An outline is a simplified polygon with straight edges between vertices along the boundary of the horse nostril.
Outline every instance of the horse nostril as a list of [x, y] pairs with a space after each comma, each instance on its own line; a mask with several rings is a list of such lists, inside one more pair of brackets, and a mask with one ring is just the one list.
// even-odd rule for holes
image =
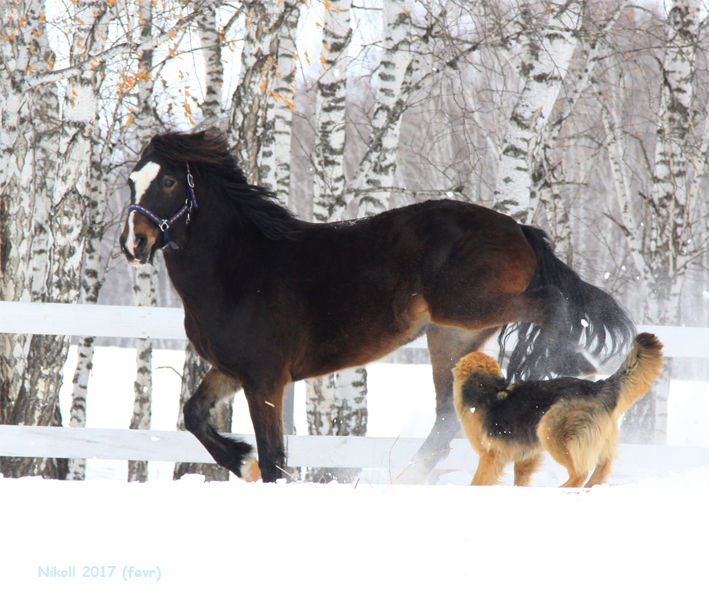
[[147, 244], [147, 237], [143, 234], [136, 234], [134, 237], [134, 255], [139, 256]]

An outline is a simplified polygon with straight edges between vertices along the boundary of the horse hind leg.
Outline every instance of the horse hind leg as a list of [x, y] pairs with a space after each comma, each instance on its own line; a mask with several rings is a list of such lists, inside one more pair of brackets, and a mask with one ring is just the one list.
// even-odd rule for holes
[[251, 445], [243, 441], [226, 437], [215, 430], [209, 423], [210, 413], [215, 404], [220, 400], [231, 396], [241, 388], [238, 382], [213, 368], [205, 376], [194, 395], [186, 402], [183, 409], [185, 428], [193, 434], [202, 444], [218, 464], [229, 470], [242, 479], [253, 480], [258, 478], [258, 469]]
[[414, 456], [414, 464], [405, 471], [398, 479], [398, 483], [421, 483], [438, 479], [431, 473], [437, 465], [447, 457], [452, 439], [461, 434], [461, 429], [455, 410], [453, 400], [453, 376], [451, 371], [461, 357], [473, 351], [479, 350], [498, 329], [492, 328], [473, 332], [447, 327], [432, 326], [427, 332], [428, 347], [430, 353], [434, 385], [436, 396], [436, 416], [432, 429], [422, 445]]

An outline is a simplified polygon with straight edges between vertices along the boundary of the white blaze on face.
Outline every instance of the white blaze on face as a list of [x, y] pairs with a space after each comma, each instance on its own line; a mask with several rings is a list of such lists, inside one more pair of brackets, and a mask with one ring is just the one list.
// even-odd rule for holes
[[[139, 170], [132, 172], [129, 177], [134, 182], [135, 196], [135, 203], [140, 204], [143, 196], [154, 179], [158, 176], [161, 166], [154, 162], [149, 161]], [[136, 211], [131, 211], [128, 218], [128, 224], [129, 232], [126, 241], [126, 248], [132, 254], [134, 254], [135, 241], [134, 228], [134, 219], [136, 215]]]

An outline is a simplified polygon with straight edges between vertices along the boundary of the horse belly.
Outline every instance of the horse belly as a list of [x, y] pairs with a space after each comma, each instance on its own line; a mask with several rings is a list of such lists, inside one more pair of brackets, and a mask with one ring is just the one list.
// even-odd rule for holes
[[422, 334], [430, 323], [430, 312], [427, 303], [421, 295], [415, 294], [403, 308], [382, 308], [378, 316], [369, 316], [357, 319], [357, 324], [343, 325], [337, 329], [329, 328], [331, 332], [314, 340], [309, 349], [304, 351], [294, 372], [299, 378], [316, 377], [343, 369], [361, 366], [384, 357]]

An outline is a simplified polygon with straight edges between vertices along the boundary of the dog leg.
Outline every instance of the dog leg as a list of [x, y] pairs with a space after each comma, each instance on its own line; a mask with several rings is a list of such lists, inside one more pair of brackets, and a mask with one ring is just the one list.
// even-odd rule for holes
[[491, 451], [486, 451], [480, 455], [479, 463], [475, 474], [470, 486], [488, 486], [497, 484], [507, 462], [500, 454], [493, 450]]
[[560, 486], [560, 487], [564, 488], [569, 487], [582, 487], [585, 481], [588, 476], [588, 472], [577, 472], [570, 468], [566, 468], [569, 472], [569, 480]]
[[590, 479], [585, 485], [585, 487], [590, 487], [606, 483], [611, 471], [612, 465], [612, 459], [607, 459], [605, 460], [601, 460], [596, 467]]
[[514, 486], [529, 486], [531, 477], [538, 469], [541, 464], [543, 458], [541, 453], [536, 454], [524, 460], [515, 462], [514, 467]]
[[565, 468], [569, 474], [569, 479], [560, 487], [582, 487], [588, 475], [588, 470], [581, 470], [576, 468], [576, 462], [573, 457], [567, 444], [555, 439], [555, 437], [547, 434], [540, 434], [547, 451], [554, 460]]

